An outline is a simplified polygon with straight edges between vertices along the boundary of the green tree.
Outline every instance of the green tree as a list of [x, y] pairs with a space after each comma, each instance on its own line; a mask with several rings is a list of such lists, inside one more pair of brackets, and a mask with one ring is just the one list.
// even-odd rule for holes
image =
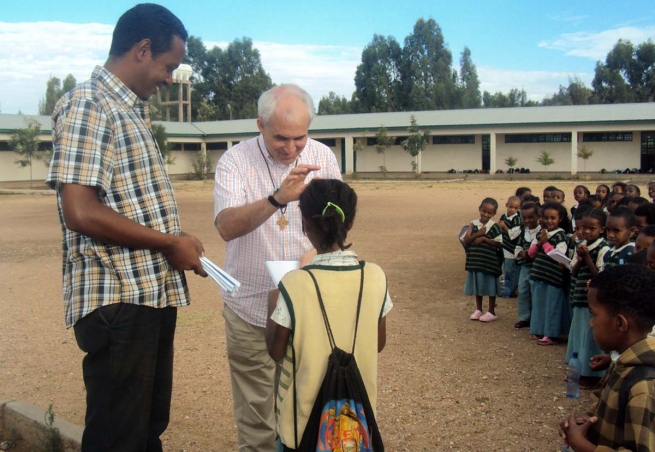
[[257, 101], [261, 93], [271, 88], [273, 84], [269, 75], [263, 68], [259, 51], [253, 47], [252, 39], [245, 37], [241, 39], [236, 39], [228, 45], [225, 50], [217, 47], [207, 50], [200, 38], [192, 37], [189, 53], [185, 60], [194, 70], [194, 88], [192, 96], [192, 116], [196, 118], [203, 99], [210, 105], [215, 113], [214, 119], [222, 120], [227, 119], [245, 119], [257, 117]]
[[592, 157], [594, 152], [594, 151], [587, 146], [587, 145], [584, 144], [580, 146], [579, 145], [577, 153], [577, 157], [582, 159], [583, 161], [583, 170], [586, 174], [586, 161]]
[[418, 176], [419, 172], [418, 165], [416, 161], [416, 157], [420, 154], [429, 142], [429, 132], [421, 132], [417, 123], [415, 116], [411, 114], [410, 121], [410, 126], [407, 130], [409, 131], [409, 136], [401, 143], [404, 150], [415, 159], [412, 163], [412, 166]]
[[45, 97], [39, 102], [39, 115], [51, 115], [58, 100], [67, 92], [74, 88], [76, 84], [76, 79], [72, 74], [68, 74], [62, 83], [60, 79], [56, 77], [52, 77], [47, 81]]
[[499, 91], [494, 94], [489, 93], [488, 91], [484, 91], [483, 96], [483, 103], [485, 108], [500, 108], [519, 107], [538, 106], [537, 102], [528, 99], [527, 94], [524, 89], [513, 88], [506, 94]]
[[547, 174], [547, 167], [555, 163], [555, 161], [547, 151], [543, 150], [542, 150], [540, 154], [535, 160], [539, 163], [544, 166], [545, 171]]
[[43, 152], [39, 152], [41, 128], [39, 123], [33, 119], [25, 119], [26, 127], [21, 129], [14, 130], [9, 143], [11, 149], [21, 157], [15, 160], [15, 164], [22, 168], [29, 167], [30, 173], [30, 186], [32, 186], [33, 176], [32, 166], [33, 162], [43, 160], [46, 156]]
[[375, 134], [376, 142], [375, 147], [378, 154], [382, 154], [383, 158], [383, 164], [380, 169], [385, 178], [387, 173], [386, 160], [386, 150], [395, 143], [397, 137], [388, 135], [388, 129], [382, 125]]
[[166, 129], [164, 125], [160, 124], [152, 124], [152, 132], [161, 154], [164, 161], [167, 165], [173, 165], [176, 159], [172, 156], [170, 148], [168, 142]]
[[651, 38], [635, 47], [631, 41], [620, 39], [606, 57], [605, 63], [597, 62], [595, 70], [595, 76], [592, 83], [595, 100], [600, 103], [652, 102], [655, 100], [655, 44]]
[[459, 107], [467, 109], [480, 108], [482, 100], [480, 90], [480, 82], [478, 76], [476, 67], [471, 58], [471, 53], [469, 48], [465, 46], [460, 58], [460, 68], [458, 89], [460, 98]]
[[577, 76], [572, 77], [574, 78], [569, 77], [569, 82], [568, 86], [560, 85], [558, 91], [551, 96], [543, 99], [542, 105], [546, 106], [559, 105], [584, 105], [589, 104], [592, 99], [592, 90], [584, 84], [584, 82]]
[[320, 100], [318, 106], [318, 115], [324, 115], [347, 114], [351, 113], [350, 101], [343, 96], [339, 96], [331, 90], [327, 96], [323, 96]]
[[509, 169], [510, 168], [514, 168], [518, 161], [518, 158], [512, 156], [505, 158], [505, 162]]
[[447, 109], [452, 107], [456, 98], [456, 75], [452, 69], [452, 54], [446, 46], [441, 29], [434, 19], [425, 20], [421, 18], [416, 23], [412, 33], [405, 38], [401, 70], [402, 86], [403, 109], [407, 111], [415, 111]]
[[395, 38], [391, 36], [387, 37], [375, 34], [372, 41], [363, 50], [360, 64], [358, 65], [355, 76], [355, 91], [353, 95], [353, 102], [357, 107], [357, 112], [365, 113], [372, 112], [386, 112], [399, 111], [401, 107], [401, 102], [399, 98], [401, 83], [401, 74], [400, 69], [402, 58], [402, 50]]

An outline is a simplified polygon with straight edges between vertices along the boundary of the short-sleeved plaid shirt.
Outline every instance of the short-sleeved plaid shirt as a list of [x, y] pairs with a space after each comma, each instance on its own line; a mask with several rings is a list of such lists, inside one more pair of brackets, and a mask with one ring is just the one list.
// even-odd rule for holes
[[98, 307], [121, 302], [155, 307], [184, 306], [189, 304], [188, 290], [184, 273], [171, 268], [162, 253], [146, 249], [134, 249], [104, 244], [66, 228], [62, 208], [60, 189], [62, 184], [77, 184], [99, 188], [99, 202], [138, 223], [163, 233], [179, 235], [181, 231], [177, 206], [165, 165], [151, 131], [147, 103], [142, 101], [114, 75], [102, 67], [97, 66], [90, 79], [62, 97], [53, 112], [53, 154], [46, 182], [57, 191], [58, 208], [63, 234], [63, 292], [66, 326], [71, 326]]
[[[288, 204], [285, 216], [290, 224], [282, 231], [277, 223], [281, 216], [279, 211], [275, 213], [255, 231], [227, 242], [224, 269], [242, 284], [235, 296], [222, 290], [223, 301], [241, 318], [252, 325], [265, 327], [267, 315], [267, 297], [269, 291], [276, 288], [265, 269], [265, 260], [297, 260], [313, 247], [302, 231], [301, 216], [297, 201]], [[277, 162], [268, 152], [261, 136], [237, 144], [222, 156], [216, 167], [214, 196], [215, 200], [214, 218], [224, 209], [256, 202], [271, 195], [294, 167], [295, 163], [287, 165]], [[318, 165], [322, 170], [308, 174], [307, 182], [316, 177], [327, 179], [341, 179], [339, 168], [333, 152], [326, 146], [309, 138], [296, 163]]]
[[623, 425], [619, 425], [620, 413], [619, 400], [622, 385], [637, 366], [655, 366], [655, 339], [650, 337], [634, 344], [620, 355], [618, 362], [612, 364], [592, 395], [596, 402], [587, 413], [593, 416], [597, 416], [598, 420], [588, 430], [587, 437], [596, 447], [595, 451], [606, 452], [617, 450], [634, 451], [655, 451], [655, 380], [642, 380], [635, 383], [630, 390], [624, 414]]

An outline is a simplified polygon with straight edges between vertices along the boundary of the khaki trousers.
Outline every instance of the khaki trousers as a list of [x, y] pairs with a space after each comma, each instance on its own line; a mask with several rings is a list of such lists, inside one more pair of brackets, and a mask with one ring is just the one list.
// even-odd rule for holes
[[268, 354], [265, 339], [265, 328], [254, 326], [248, 323], [235, 314], [229, 307], [225, 306], [222, 314], [225, 320], [226, 343], [230, 370], [234, 408], [234, 415], [237, 427], [239, 451], [266, 452], [274, 452], [276, 437], [275, 412], [275, 378], [276, 364]]

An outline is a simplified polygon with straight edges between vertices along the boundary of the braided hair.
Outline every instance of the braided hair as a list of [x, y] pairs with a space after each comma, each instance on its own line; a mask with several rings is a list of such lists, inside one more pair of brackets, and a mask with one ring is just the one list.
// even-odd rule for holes
[[354, 221], [357, 202], [357, 195], [349, 185], [339, 180], [333, 179], [314, 179], [307, 186], [299, 198], [299, 204], [302, 216], [307, 221], [311, 222], [320, 236], [320, 244], [323, 249], [329, 249], [336, 243], [341, 250], [349, 248], [351, 244], [345, 245], [348, 232]]

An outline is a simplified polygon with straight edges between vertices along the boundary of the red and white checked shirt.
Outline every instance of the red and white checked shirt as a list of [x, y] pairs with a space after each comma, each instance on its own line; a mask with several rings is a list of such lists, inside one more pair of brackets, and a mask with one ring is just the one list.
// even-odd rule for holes
[[78, 86], [60, 99], [53, 113], [53, 154], [46, 182], [57, 191], [58, 208], [63, 234], [63, 292], [66, 326], [71, 327], [80, 319], [99, 307], [120, 302], [143, 305], [157, 308], [189, 305], [189, 296], [184, 273], [171, 268], [163, 253], [145, 249], [134, 249], [105, 244], [66, 228], [59, 191], [62, 184], [77, 184], [99, 188], [99, 202], [138, 223], [163, 233], [179, 235], [181, 230], [176, 202], [165, 165], [151, 131], [147, 105], [114, 75], [103, 67], [97, 65], [90, 80]]
[[[265, 260], [299, 260], [302, 255], [312, 249], [312, 245], [303, 233], [298, 201], [289, 203], [285, 215], [290, 224], [282, 231], [277, 223], [281, 216], [279, 209], [255, 231], [226, 243], [226, 257], [224, 269], [242, 284], [234, 296], [222, 290], [223, 301], [241, 318], [252, 325], [266, 327], [268, 292], [276, 288], [265, 268]], [[285, 165], [278, 162], [269, 154], [261, 136], [239, 143], [227, 151], [221, 158], [216, 166], [214, 195], [215, 203], [214, 218], [226, 208], [243, 206], [266, 198], [274, 192], [296, 164]], [[321, 170], [310, 173], [307, 178], [307, 182], [316, 177], [342, 180], [335, 154], [328, 147], [309, 138], [297, 161], [298, 164], [311, 164], [320, 166]], [[259, 152], [258, 141], [265, 157]], [[266, 163], [271, 171], [272, 181]]]

